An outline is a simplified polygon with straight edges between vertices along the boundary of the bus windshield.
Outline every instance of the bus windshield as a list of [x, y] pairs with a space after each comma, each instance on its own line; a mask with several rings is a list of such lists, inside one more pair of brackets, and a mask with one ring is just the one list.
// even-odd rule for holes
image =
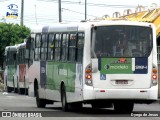
[[94, 34], [94, 37], [92, 37], [92, 57], [103, 57], [101, 58], [108, 57], [133, 57], [131, 58], [138, 57], [147, 57], [150, 55], [152, 48], [153, 44], [152, 29], [149, 27], [122, 25], [113, 25], [109, 26], [102, 26], [94, 27], [94, 29], [92, 33]]

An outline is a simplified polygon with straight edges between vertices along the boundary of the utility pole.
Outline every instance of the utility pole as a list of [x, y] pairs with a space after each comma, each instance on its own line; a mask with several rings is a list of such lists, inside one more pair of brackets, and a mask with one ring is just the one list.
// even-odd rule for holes
[[87, 20], [87, 0], [85, 0], [85, 20]]
[[24, 9], [24, 0], [21, 0], [21, 18], [20, 22], [21, 20], [20, 25], [24, 26], [23, 25], [23, 21]]
[[62, 22], [62, 15], [61, 12], [62, 14], [61, 7], [61, 0], [59, 0], [58, 7], [59, 5], [59, 22]]
[[37, 22], [37, 18], [36, 7], [36, 3], [35, 5], [35, 13], [36, 25], [38, 24]]

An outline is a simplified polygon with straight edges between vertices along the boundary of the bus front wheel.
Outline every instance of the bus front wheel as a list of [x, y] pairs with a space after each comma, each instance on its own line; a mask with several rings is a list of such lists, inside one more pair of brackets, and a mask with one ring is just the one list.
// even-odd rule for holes
[[128, 101], [117, 101], [115, 102], [114, 103], [114, 110], [119, 113], [131, 113], [133, 110], [134, 106], [134, 102]]
[[38, 108], [44, 108], [46, 105], [46, 100], [44, 99], [39, 98], [39, 93], [37, 88], [35, 92], [36, 92], [36, 103]]

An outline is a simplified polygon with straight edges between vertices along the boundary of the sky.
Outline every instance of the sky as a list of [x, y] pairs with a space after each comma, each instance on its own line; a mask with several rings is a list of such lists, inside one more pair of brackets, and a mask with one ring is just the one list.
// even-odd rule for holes
[[[94, 19], [97, 17], [101, 17], [105, 15], [109, 15], [111, 18], [114, 12], [120, 12], [121, 15], [123, 15], [125, 9], [131, 9], [133, 13], [134, 11], [135, 13], [135, 8], [139, 5], [145, 6], [145, 10], [151, 9], [155, 7], [160, 7], [160, 0], [86, 0], [87, 4], [87, 19]], [[58, 5], [58, 0], [24, 0], [24, 25], [31, 28], [37, 25], [46, 25], [54, 23], [59, 22]], [[62, 16], [62, 22], [77, 22], [85, 19], [85, 0], [61, 0]], [[0, 0], [0, 22], [5, 22], [9, 23], [20, 24], [21, 8], [21, 0]], [[18, 8], [15, 8], [19, 11], [16, 11], [18, 16], [17, 18], [7, 18], [6, 15], [7, 11], [9, 13], [13, 12], [7, 7], [12, 4], [14, 4], [18, 6]], [[157, 6], [154, 4], [153, 3], [157, 3]]]

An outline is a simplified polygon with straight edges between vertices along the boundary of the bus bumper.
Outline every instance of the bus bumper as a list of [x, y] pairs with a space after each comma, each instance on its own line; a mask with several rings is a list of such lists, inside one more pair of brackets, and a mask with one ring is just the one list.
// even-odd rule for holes
[[152, 87], [151, 88], [145, 89], [104, 89], [89, 87], [85, 87], [84, 93], [83, 94], [84, 100], [103, 99], [109, 100], [110, 99], [130, 99], [139, 100], [143, 99], [144, 101], [144, 99], [149, 100], [158, 100], [158, 85]]

